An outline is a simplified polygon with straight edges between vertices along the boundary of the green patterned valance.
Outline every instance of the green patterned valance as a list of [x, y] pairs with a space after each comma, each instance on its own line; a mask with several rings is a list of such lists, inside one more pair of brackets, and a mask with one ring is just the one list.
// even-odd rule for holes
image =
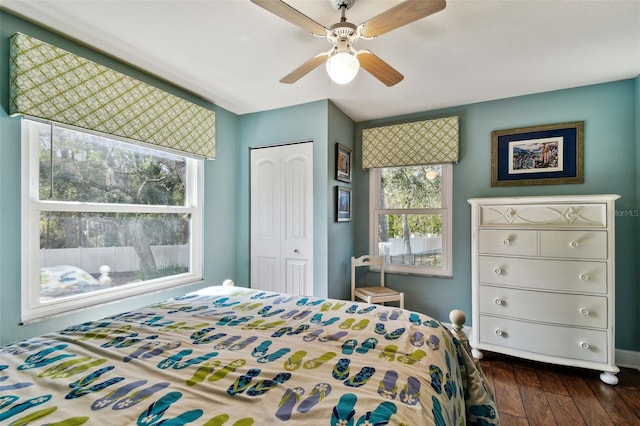
[[40, 118], [156, 145], [207, 158], [215, 158], [215, 113], [157, 88], [24, 34], [16, 33], [11, 37], [10, 62], [10, 115], [21, 114]]
[[458, 128], [458, 116], [439, 119], [399, 124], [373, 128], [363, 130], [362, 141], [362, 169], [386, 167], [417, 165], [454, 163], [458, 161]]

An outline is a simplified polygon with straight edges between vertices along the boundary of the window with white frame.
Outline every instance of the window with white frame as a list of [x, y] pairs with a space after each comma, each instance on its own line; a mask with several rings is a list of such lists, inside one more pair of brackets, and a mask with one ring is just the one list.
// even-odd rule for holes
[[385, 256], [385, 270], [389, 272], [450, 277], [452, 273], [451, 249], [452, 197], [452, 164], [419, 165], [370, 169], [370, 249], [372, 254]]
[[47, 122], [23, 119], [22, 130], [23, 185], [22, 198], [22, 321], [28, 322], [122, 298], [186, 284], [201, 280], [202, 176], [203, 161], [141, 144]]

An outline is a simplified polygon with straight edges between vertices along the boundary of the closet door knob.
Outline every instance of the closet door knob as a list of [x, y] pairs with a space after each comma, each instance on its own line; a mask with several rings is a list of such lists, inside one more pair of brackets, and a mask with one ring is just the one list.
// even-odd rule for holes
[[581, 342], [580, 345], [581, 348], [584, 349], [589, 349], [590, 347], [590, 345], [589, 344], [585, 342]]
[[589, 277], [587, 274], [581, 274], [579, 277], [581, 280], [586, 281], [590, 278]]

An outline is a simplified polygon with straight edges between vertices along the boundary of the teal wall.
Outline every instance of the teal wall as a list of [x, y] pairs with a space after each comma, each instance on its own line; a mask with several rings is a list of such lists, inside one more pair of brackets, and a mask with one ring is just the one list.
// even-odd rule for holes
[[[635, 112], [636, 134], [636, 175], [634, 180], [636, 187], [636, 208], [639, 213], [640, 211], [640, 176], [637, 174], [640, 173], [640, 74], [635, 80]], [[635, 336], [635, 349], [640, 348], [640, 312], [638, 300], [640, 297], [640, 285], [638, 285], [638, 281], [640, 281], [640, 262], [636, 262], [636, 284], [635, 289], [636, 293], [635, 302], [636, 307]], [[640, 224], [636, 226], [637, 231], [636, 236], [637, 252], [633, 255], [636, 260], [640, 257]]]
[[[354, 238], [354, 222], [336, 222], [336, 189], [337, 185], [353, 188], [353, 184], [336, 180], [336, 142], [354, 150], [354, 139], [355, 123], [334, 105], [329, 103], [329, 118], [328, 122], [329, 132], [328, 157], [329, 157], [328, 182], [326, 188], [328, 200], [327, 206], [329, 252], [328, 250], [328, 275], [329, 297], [339, 299], [350, 299], [350, 258], [354, 252], [353, 242]], [[352, 154], [352, 161], [356, 155]]]
[[249, 213], [250, 203], [250, 148], [308, 141], [313, 141], [313, 148], [314, 248], [314, 294], [321, 297], [326, 297], [328, 293], [327, 260], [328, 247], [327, 232], [328, 220], [324, 206], [328, 203], [326, 187], [328, 172], [328, 158], [327, 154], [328, 136], [327, 126], [328, 116], [328, 101], [324, 100], [296, 106], [240, 116], [239, 129], [237, 191], [239, 195], [237, 212], [238, 222], [237, 260], [238, 264], [236, 285], [249, 287], [250, 279], [250, 217]]
[[[640, 164], [636, 157], [636, 148], [639, 144], [638, 115], [638, 79], [634, 79], [519, 97], [360, 123], [356, 127], [356, 166], [355, 251], [362, 254], [368, 250], [368, 173], [361, 170], [361, 129], [393, 123], [457, 115], [460, 119], [460, 162], [454, 166], [453, 239], [453, 279], [446, 279], [388, 274], [388, 284], [406, 293], [406, 308], [428, 313], [442, 320], [447, 320], [449, 310], [456, 308], [471, 312], [471, 299], [470, 206], [465, 202], [468, 198], [479, 197], [613, 193], [621, 195], [616, 205], [616, 347], [620, 349], [640, 350], [638, 311], [640, 296], [636, 263], [638, 258], [639, 189], [636, 177]], [[585, 121], [584, 160], [585, 184], [494, 188], [490, 186], [491, 142], [491, 131], [496, 130], [571, 121]]]
[[[178, 295], [208, 285], [219, 284], [226, 278], [235, 279], [236, 269], [235, 257], [227, 254], [236, 252], [237, 215], [231, 206], [236, 206], [238, 198], [236, 189], [229, 177], [236, 175], [237, 159], [238, 119], [236, 115], [134, 69], [61, 37], [0, 11], [0, 97], [0, 206], [0, 269], [0, 344], [6, 343], [123, 311]], [[207, 161], [205, 166], [204, 247], [204, 281], [193, 285], [132, 298], [25, 326], [20, 326], [20, 229], [21, 225], [20, 192], [20, 119], [7, 116], [8, 108], [9, 37], [16, 32], [23, 32], [148, 83], [207, 108], [214, 109], [216, 114], [217, 161]]]

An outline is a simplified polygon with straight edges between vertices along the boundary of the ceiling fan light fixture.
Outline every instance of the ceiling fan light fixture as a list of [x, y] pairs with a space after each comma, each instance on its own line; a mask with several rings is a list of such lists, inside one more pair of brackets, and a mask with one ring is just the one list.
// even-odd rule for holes
[[327, 73], [332, 81], [338, 84], [346, 84], [352, 81], [358, 73], [360, 66], [359, 62], [355, 54], [345, 51], [339, 51], [329, 57], [326, 64]]
[[404, 76], [369, 50], [355, 50], [352, 45], [361, 38], [371, 39], [440, 11], [446, 7], [446, 0], [402, 0], [391, 8], [356, 26], [346, 20], [346, 11], [352, 7], [356, 0], [329, 0], [332, 6], [342, 14], [339, 22], [327, 28], [291, 6], [283, 0], [250, 0], [255, 4], [285, 20], [316, 36], [325, 37], [333, 46], [331, 50], [314, 56], [280, 80], [281, 83], [292, 84], [324, 62], [330, 78], [333, 82], [343, 85], [353, 80], [361, 67], [388, 87], [393, 86], [403, 80]]

